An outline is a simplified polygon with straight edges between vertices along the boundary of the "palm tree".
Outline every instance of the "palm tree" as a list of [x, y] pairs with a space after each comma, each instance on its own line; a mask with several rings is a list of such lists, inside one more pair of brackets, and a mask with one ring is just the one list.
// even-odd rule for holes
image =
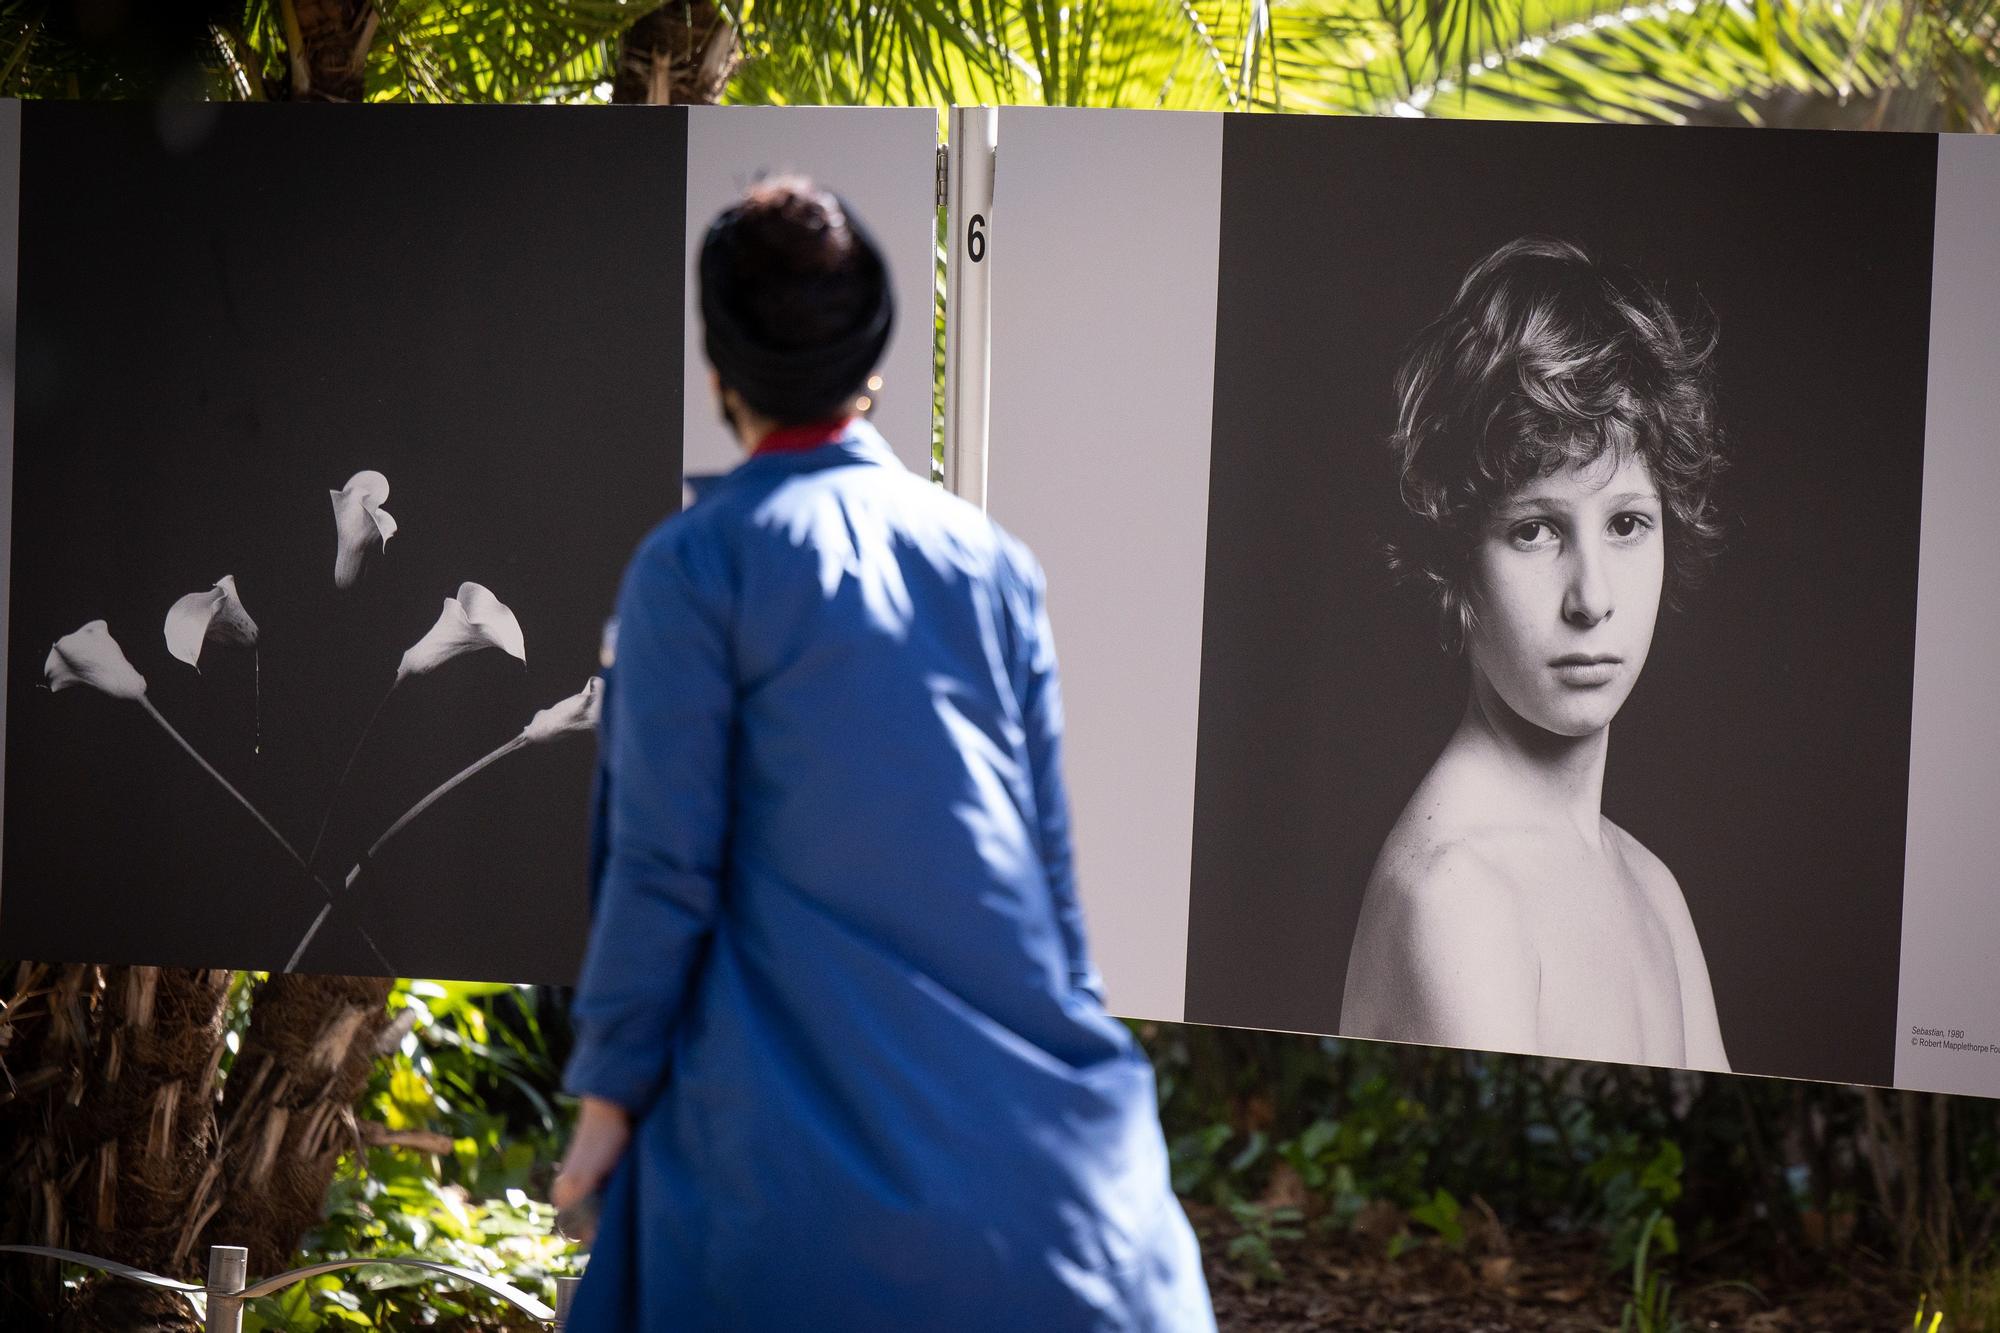
[[607, 81], [619, 35], [656, 7], [650, 0], [213, 0], [195, 5], [126, 6], [115, 10], [76, 0], [0, 0], [0, 94], [24, 98], [489, 102], [576, 100]]
[[741, 51], [735, 23], [721, 5], [703, 0], [699, 3], [665, 4], [626, 27], [620, 39], [611, 88], [612, 102], [666, 104], [711, 103], [719, 100], [740, 63]]
[[[1993, 0], [1867, 0], [1853, 5], [1827, 0], [1654, 0], [1616, 5], [1561, 0], [1524, 9], [1513, 22], [1470, 16], [1441, 26], [1417, 11], [1392, 16], [1387, 52], [1361, 63], [1365, 78], [1300, 89], [1298, 106], [1395, 114], [1792, 127], [1993, 131], [2000, 126], [2000, 9]], [[1329, 49], [1328, 62], [1341, 62], [1342, 52]]]
[[193, 24], [134, 18], [116, 34], [95, 34], [79, 16], [98, 7], [0, 0], [0, 90], [17, 97], [109, 98], [179, 94], [244, 100], [595, 101], [929, 104], [997, 102], [1188, 109], [1250, 109], [1534, 118], [1996, 128], [2000, 114], [2000, 0], [1070, 0], [501, 0], [210, 0], [208, 17]]
[[1704, 123], [1992, 130], [2000, 126], [2000, 0], [1289, 0], [1017, 0], [1013, 3], [936, 0], [741, 0], [722, 6], [742, 34], [743, 64], [726, 93], [729, 101], [795, 103], [1001, 103]]

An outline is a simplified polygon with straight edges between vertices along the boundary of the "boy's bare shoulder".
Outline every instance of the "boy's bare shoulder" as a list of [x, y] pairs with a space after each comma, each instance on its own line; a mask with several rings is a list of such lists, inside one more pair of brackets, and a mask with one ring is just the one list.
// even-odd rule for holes
[[1607, 819], [1605, 825], [1615, 839], [1629, 872], [1638, 883], [1652, 910], [1665, 927], [1672, 942], [1677, 960], [1684, 968], [1699, 967], [1705, 984], [1706, 967], [1699, 938], [1685, 894], [1677, 878], [1661, 859], [1635, 837]]
[[1341, 1032], [1350, 1035], [1438, 1044], [1526, 1050], [1534, 1046], [1540, 968], [1516, 880], [1486, 838], [1427, 830], [1391, 837], [1371, 877], [1351, 950], [1343, 1003]]
[[1399, 827], [1384, 846], [1367, 888], [1365, 911], [1423, 937], [1430, 950], [1458, 942], [1469, 948], [1490, 947], [1522, 930], [1522, 909], [1518, 879], [1509, 871], [1506, 838], [1421, 821], [1416, 828]]
[[1613, 842], [1624, 865], [1650, 899], [1672, 919], [1686, 914], [1685, 898], [1678, 880], [1666, 864], [1637, 838], [1606, 817], [1602, 822], [1608, 838]]
[[1440, 807], [1413, 801], [1384, 842], [1371, 878], [1371, 892], [1378, 883], [1386, 893], [1407, 898], [1501, 897], [1511, 902], [1517, 895], [1518, 878], [1510, 868], [1517, 857], [1513, 844], [1520, 840], [1518, 833], [1453, 818]]

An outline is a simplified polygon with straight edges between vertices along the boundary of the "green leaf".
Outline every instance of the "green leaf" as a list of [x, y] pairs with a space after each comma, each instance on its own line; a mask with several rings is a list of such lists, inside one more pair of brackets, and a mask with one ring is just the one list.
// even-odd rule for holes
[[1461, 1205], [1449, 1191], [1439, 1187], [1431, 1198], [1416, 1205], [1409, 1210], [1411, 1219], [1433, 1230], [1448, 1247], [1457, 1248], [1465, 1242], [1465, 1231], [1461, 1218]]

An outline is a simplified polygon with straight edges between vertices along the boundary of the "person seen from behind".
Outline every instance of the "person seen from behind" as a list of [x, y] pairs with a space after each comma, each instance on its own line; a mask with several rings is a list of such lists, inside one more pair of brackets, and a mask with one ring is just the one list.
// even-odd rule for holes
[[802, 178], [764, 181], [712, 224], [698, 262], [705, 345], [722, 411], [750, 457], [641, 542], [620, 589], [601, 729], [590, 942], [573, 1009], [577, 1041], [565, 1078], [582, 1111], [552, 1198], [563, 1209], [603, 1192], [593, 1254], [568, 1327], [575, 1333], [716, 1329], [1213, 1330], [1194, 1234], [1171, 1189], [1151, 1070], [1127, 1030], [1106, 1012], [1078, 910], [1060, 755], [1062, 715], [1042, 574], [1030, 553], [977, 510], [906, 470], [854, 408], [889, 338], [894, 303], [882, 254], [841, 201]]

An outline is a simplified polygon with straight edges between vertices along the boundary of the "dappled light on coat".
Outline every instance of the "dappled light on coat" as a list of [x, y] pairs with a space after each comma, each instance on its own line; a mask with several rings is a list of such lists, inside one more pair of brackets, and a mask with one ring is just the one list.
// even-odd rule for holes
[[914, 610], [910, 593], [894, 554], [890, 524], [869, 498], [846, 495], [827, 483], [826, 474], [812, 474], [780, 487], [757, 510], [752, 520], [760, 525], [782, 528], [793, 545], [810, 547], [817, 554], [819, 586], [826, 599], [834, 599], [846, 577], [854, 578], [871, 622], [900, 641], [906, 637]]
[[935, 712], [959, 750], [971, 790], [950, 809], [971, 835], [980, 855], [995, 867], [1003, 867], [1011, 877], [1036, 874], [1032, 838], [1020, 812], [1034, 806], [1028, 778], [1017, 759], [961, 711], [953, 696], [960, 689], [950, 677], [932, 675], [929, 680]]

